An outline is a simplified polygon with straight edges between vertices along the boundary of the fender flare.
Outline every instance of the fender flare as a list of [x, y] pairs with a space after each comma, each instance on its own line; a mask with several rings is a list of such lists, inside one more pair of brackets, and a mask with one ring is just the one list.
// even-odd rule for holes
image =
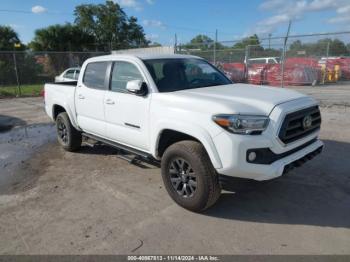
[[198, 125], [191, 123], [172, 121], [169, 118], [165, 121], [158, 122], [155, 129], [156, 131], [151, 138], [151, 152], [154, 157], [159, 158], [158, 153], [158, 148], [159, 142], [161, 135], [164, 130], [171, 130], [186, 134], [195, 138], [203, 145], [207, 152], [212, 163], [214, 168], [217, 169], [222, 168], [222, 164], [220, 158], [213, 140], [208, 131]]
[[59, 103], [55, 101], [53, 101], [52, 106], [52, 119], [54, 119], [54, 110], [55, 106], [59, 106], [65, 109], [66, 114], [67, 113], [70, 120], [72, 124], [77, 130], [81, 130], [79, 126], [78, 125], [77, 121], [76, 116], [72, 111], [71, 109], [65, 101], [63, 103]]

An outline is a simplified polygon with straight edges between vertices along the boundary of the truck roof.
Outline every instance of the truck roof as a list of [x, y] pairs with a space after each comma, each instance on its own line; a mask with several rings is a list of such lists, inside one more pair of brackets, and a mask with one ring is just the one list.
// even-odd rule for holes
[[267, 59], [275, 59], [280, 57], [259, 57], [257, 58], [250, 58], [247, 60], [254, 60]]
[[186, 58], [197, 58], [202, 59], [202, 58], [195, 56], [190, 55], [174, 54], [162, 54], [142, 53], [136, 53], [134, 54], [115, 54], [100, 56], [90, 58], [87, 60], [91, 62], [96, 61], [101, 61], [118, 59], [123, 58], [138, 58], [142, 60], [151, 59], [167, 59]]

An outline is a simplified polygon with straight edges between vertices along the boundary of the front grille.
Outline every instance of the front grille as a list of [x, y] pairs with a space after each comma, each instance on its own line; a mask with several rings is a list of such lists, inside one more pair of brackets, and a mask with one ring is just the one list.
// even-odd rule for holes
[[[282, 142], [286, 144], [300, 139], [320, 129], [321, 122], [321, 118], [320, 111], [317, 105], [312, 107], [308, 108], [295, 112], [286, 115], [282, 125], [279, 133], [279, 137]], [[305, 124], [308, 116], [310, 117], [309, 126]]]

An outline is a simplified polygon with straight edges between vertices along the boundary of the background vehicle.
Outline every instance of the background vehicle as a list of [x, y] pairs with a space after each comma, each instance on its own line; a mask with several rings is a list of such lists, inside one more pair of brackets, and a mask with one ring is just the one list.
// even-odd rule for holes
[[280, 58], [278, 57], [262, 57], [260, 58], [252, 58], [248, 59], [248, 63], [251, 64], [279, 64], [280, 62]]
[[69, 68], [67, 69], [58, 76], [55, 77], [55, 82], [64, 82], [77, 80], [79, 76], [80, 72], [80, 68], [76, 67], [77, 68]]
[[221, 186], [219, 180], [220, 175], [239, 177], [261, 181], [276, 178], [317, 155], [322, 149], [323, 143], [317, 139], [321, 123], [321, 118], [317, 103], [314, 99], [293, 91], [242, 84], [234, 84], [212, 65], [199, 57], [179, 55], [112, 55], [88, 59], [84, 64], [78, 81], [65, 84], [45, 84], [45, 108], [47, 113], [56, 123], [59, 144], [69, 151], [78, 150], [84, 137], [105, 143], [135, 154], [141, 160], [161, 165], [163, 181], [168, 192], [175, 202], [189, 210], [200, 211], [212, 206], [220, 196]]

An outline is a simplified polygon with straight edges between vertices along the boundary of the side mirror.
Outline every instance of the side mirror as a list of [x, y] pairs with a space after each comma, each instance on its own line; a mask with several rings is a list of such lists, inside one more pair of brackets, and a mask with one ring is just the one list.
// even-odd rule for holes
[[127, 82], [126, 88], [128, 91], [129, 92], [138, 95], [145, 95], [147, 92], [147, 87], [146, 83], [145, 83], [141, 80], [132, 80]]

